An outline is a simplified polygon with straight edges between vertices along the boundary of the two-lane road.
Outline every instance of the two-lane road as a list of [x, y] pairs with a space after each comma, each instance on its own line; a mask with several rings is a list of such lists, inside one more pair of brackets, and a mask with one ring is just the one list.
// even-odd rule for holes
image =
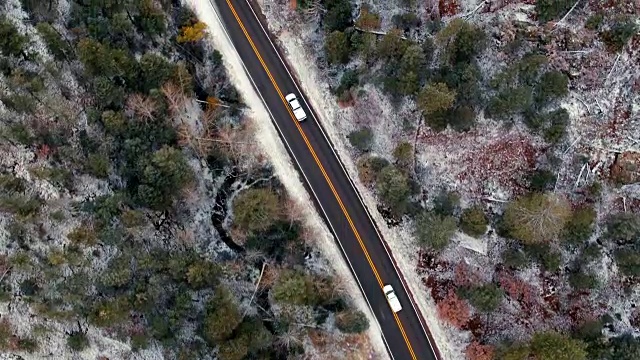
[[[295, 82], [273, 46], [247, 0], [212, 0], [229, 36], [240, 56], [251, 79], [269, 111], [289, 151], [315, 199], [316, 203], [336, 238], [382, 330], [388, 350], [395, 360], [436, 359], [423, 324], [413, 305], [397, 271], [381, 239], [350, 181], [317, 122], [315, 115], [308, 106]], [[300, 98], [309, 119], [301, 123], [296, 121], [284, 98], [289, 93], [294, 93]], [[404, 309], [398, 313], [392, 312], [382, 291], [384, 284], [392, 284]]]

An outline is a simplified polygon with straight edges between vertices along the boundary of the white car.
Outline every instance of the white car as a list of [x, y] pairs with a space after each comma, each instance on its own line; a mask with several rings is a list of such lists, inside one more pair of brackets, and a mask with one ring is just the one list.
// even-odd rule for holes
[[297, 120], [301, 122], [307, 118], [307, 116], [296, 97], [295, 94], [291, 93], [287, 95], [286, 94], [285, 98], [291, 107], [294, 114]]
[[397, 313], [398, 312], [403, 309], [391, 285], [386, 285], [383, 287], [383, 291], [393, 312]]

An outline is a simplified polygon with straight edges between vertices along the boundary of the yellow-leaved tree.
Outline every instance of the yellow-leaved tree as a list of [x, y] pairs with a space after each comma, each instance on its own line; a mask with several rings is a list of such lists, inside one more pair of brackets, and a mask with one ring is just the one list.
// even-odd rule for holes
[[205, 35], [205, 31], [207, 27], [205, 23], [201, 22], [198, 22], [192, 25], [184, 26], [180, 29], [180, 33], [177, 37], [177, 40], [179, 43], [194, 42], [200, 41]]

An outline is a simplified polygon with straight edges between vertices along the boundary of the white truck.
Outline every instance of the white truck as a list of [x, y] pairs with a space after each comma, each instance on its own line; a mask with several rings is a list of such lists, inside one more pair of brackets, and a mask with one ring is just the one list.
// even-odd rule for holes
[[295, 95], [295, 94], [291, 93], [287, 95], [286, 94], [285, 98], [289, 104], [297, 120], [300, 122], [306, 119], [307, 117], [306, 113], [305, 113]]
[[391, 285], [386, 285], [383, 287], [383, 291], [391, 308], [394, 313], [396, 313], [402, 310], [402, 307], [399, 300], [396, 295]]

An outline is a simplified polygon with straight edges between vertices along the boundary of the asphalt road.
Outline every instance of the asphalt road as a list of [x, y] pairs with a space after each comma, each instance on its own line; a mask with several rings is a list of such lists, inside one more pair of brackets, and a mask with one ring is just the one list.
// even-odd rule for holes
[[[307, 188], [314, 196], [316, 204], [336, 237], [369, 304], [381, 327], [387, 348], [395, 360], [413, 359], [436, 359], [428, 338], [425, 325], [415, 310], [388, 252], [359, 198], [305, 100], [301, 102], [309, 118], [301, 124], [295, 120], [283, 97], [289, 93], [295, 93], [299, 99], [303, 97], [262, 27], [259, 20], [246, 0], [212, 0], [245, 67], [270, 113], [289, 152], [306, 181]], [[392, 284], [403, 307], [399, 313], [393, 314], [382, 291], [382, 285]]]

